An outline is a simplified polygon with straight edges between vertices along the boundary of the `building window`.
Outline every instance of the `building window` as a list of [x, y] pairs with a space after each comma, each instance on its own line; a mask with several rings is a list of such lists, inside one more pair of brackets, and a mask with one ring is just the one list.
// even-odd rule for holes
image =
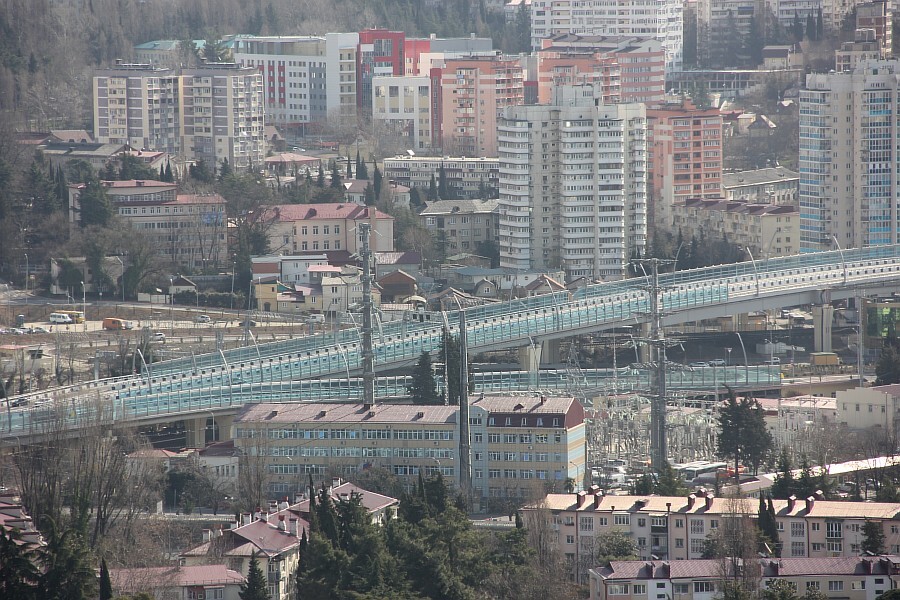
[[626, 584], [611, 584], [607, 586], [607, 591], [608, 595], [613, 596], [618, 596], [629, 595], [629, 586]]
[[715, 584], [712, 582], [702, 581], [698, 581], [693, 583], [694, 589], [694, 594], [703, 593], [710, 593], [715, 591]]
[[805, 522], [791, 522], [791, 537], [805, 537]]
[[828, 582], [828, 591], [833, 592], [843, 591], [843, 581], [837, 580], [832, 580]]
[[618, 514], [614, 516], [614, 525], [630, 525], [630, 515], [626, 514]]
[[701, 519], [690, 519], [690, 530], [691, 534], [704, 534], [704, 521]]
[[579, 522], [579, 530], [581, 531], [590, 532], [594, 530], [593, 523], [593, 517], [580, 517]]
[[642, 584], [633, 584], [632, 589], [632, 595], [642, 595], [647, 593], [647, 589], [646, 585]]
[[806, 546], [805, 542], [799, 542], [795, 541], [791, 543], [791, 557], [806, 557]]

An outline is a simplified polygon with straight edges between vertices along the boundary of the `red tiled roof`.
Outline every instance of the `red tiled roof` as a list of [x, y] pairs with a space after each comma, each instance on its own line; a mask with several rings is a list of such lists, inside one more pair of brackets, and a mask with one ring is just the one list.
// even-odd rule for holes
[[[261, 520], [255, 520], [247, 525], [231, 530], [233, 534], [245, 540], [267, 555], [272, 556], [283, 552], [299, 544], [300, 539], [286, 531], [279, 530], [276, 524]], [[300, 520], [298, 524], [298, 531], [302, 532], [304, 528], [308, 529], [309, 525], [308, 521]]]
[[235, 417], [234, 423], [291, 423], [298, 422], [389, 423], [405, 422], [426, 423], [455, 423], [457, 411], [456, 407], [436, 405], [427, 406], [383, 404], [370, 408], [358, 403], [327, 403], [293, 402], [295, 403], [249, 404], [241, 409]]
[[393, 219], [393, 217], [375, 209], [348, 202], [346, 203], [330, 203], [306, 205], [283, 204], [279, 205], [274, 205], [269, 209], [275, 211], [278, 220], [284, 222], [323, 219], [344, 219], [359, 220], [371, 218], [370, 211], [375, 210], [375, 219]]
[[471, 403], [485, 409], [490, 413], [533, 414], [566, 414], [573, 402], [578, 402], [570, 397], [554, 397], [512, 396], [508, 397], [502, 396], [487, 396], [476, 400]]
[[[398, 499], [368, 491], [351, 483], [347, 482], [331, 489], [331, 498], [336, 502], [343, 498], [348, 498], [353, 494], [359, 494], [361, 505], [369, 512], [378, 511], [398, 503]], [[289, 510], [297, 513], [304, 514], [309, 513], [309, 500], [305, 499], [299, 503], [291, 506]]]

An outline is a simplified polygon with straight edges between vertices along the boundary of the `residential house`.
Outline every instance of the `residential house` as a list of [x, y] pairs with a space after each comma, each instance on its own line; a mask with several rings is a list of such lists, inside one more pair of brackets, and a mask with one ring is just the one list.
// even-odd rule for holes
[[415, 277], [402, 270], [395, 270], [383, 276], [377, 280], [377, 284], [381, 291], [381, 296], [382, 302], [389, 303], [400, 303], [405, 302], [408, 298], [417, 294], [418, 289]]
[[207, 565], [179, 566], [125, 569], [110, 569], [109, 575], [115, 597], [137, 594], [143, 592], [148, 593], [156, 600], [167, 600], [171, 598], [198, 600], [240, 600], [241, 585], [245, 582], [245, 577], [223, 565], [209, 564]]
[[783, 167], [775, 167], [729, 173], [723, 173], [722, 178], [722, 188], [725, 200], [759, 204], [786, 205], [798, 206], [799, 180], [799, 173], [790, 170]]
[[394, 250], [393, 217], [375, 209], [349, 202], [305, 205], [284, 204], [270, 206], [268, 216], [273, 221], [268, 233], [271, 248], [283, 248], [287, 252], [297, 254], [312, 252], [319, 253], [326, 251], [346, 251], [352, 254], [360, 252], [361, 246], [358, 224], [365, 221], [370, 222], [372, 227], [369, 243], [373, 252]]

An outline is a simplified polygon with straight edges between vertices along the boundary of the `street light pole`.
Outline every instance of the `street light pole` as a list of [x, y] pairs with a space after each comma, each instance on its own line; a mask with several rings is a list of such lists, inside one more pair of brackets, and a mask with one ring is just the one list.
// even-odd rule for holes
[[24, 281], [25, 295], [25, 304], [28, 305], [28, 289], [29, 267], [29, 263], [28, 254], [24, 253], [26, 264], [26, 269]]
[[231, 277], [231, 293], [230, 308], [233, 312], [234, 304], [234, 284], [235, 280], [236, 260], [233, 260], [233, 265]]
[[120, 262], [121, 270], [121, 280], [120, 284], [122, 293], [122, 301], [124, 305], [125, 299], [125, 291], [124, 268], [124, 263], [118, 255], [113, 257]]
[[85, 331], [87, 330], [86, 307], [86, 294], [85, 285], [83, 281], [81, 283], [83, 295], [82, 312], [84, 316], [84, 326], [83, 330]]

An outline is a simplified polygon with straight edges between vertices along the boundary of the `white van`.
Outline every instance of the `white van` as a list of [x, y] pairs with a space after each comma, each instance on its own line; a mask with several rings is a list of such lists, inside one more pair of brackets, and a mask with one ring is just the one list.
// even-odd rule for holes
[[67, 314], [57, 313], [51, 313], [49, 319], [50, 323], [57, 324], [71, 324], [74, 322], [71, 316]]
[[325, 323], [325, 314], [309, 314], [306, 319], [308, 323]]

